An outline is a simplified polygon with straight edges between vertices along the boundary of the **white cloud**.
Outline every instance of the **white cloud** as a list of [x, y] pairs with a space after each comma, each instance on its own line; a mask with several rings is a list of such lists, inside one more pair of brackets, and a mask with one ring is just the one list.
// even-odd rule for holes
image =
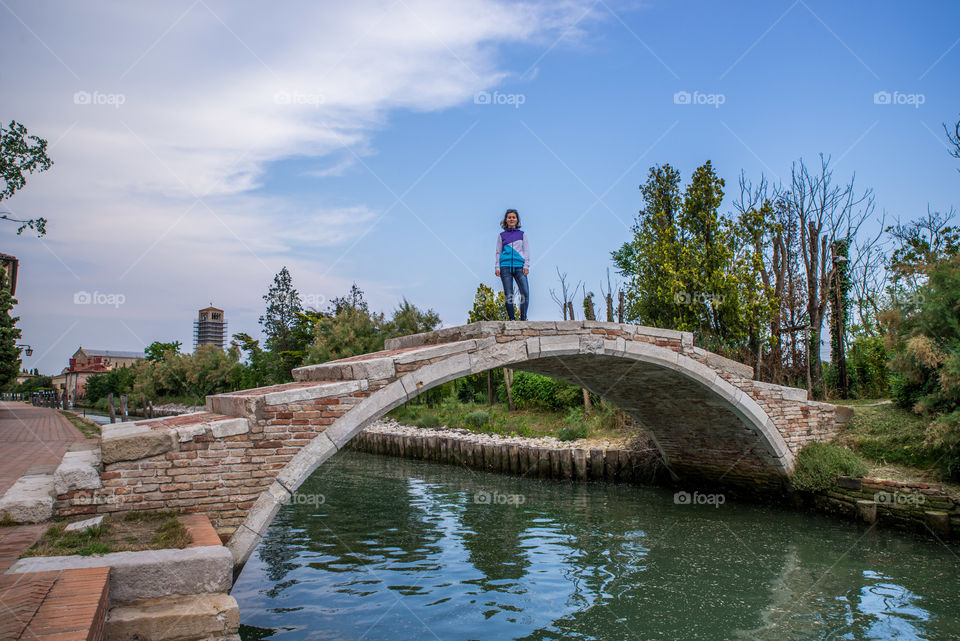
[[[555, 40], [577, 38], [590, 2], [534, 3], [424, 0], [336, 3], [288, 2], [278, 5], [200, 0], [135, 6], [124, 2], [38, 3], [8, 2], [10, 13], [0, 23], [0, 50], [7, 61], [1, 109], [4, 120], [17, 119], [50, 141], [53, 170], [30, 178], [28, 188], [3, 205], [26, 216], [46, 215], [51, 230], [44, 243], [17, 241], [27, 285], [20, 288], [21, 327], [36, 323], [38, 315], [121, 317], [128, 324], [139, 318], [174, 319], [216, 294], [218, 306], [249, 306], [252, 290], [260, 293], [279, 264], [298, 264], [305, 274], [322, 273], [320, 256], [303, 256], [300, 247], [345, 248], [379, 214], [364, 203], [305, 203], [292, 197], [256, 192], [270, 163], [295, 156], [320, 158], [316, 176], [337, 176], [374, 149], [373, 135], [386, 124], [391, 110], [437, 111], [471, 100], [474, 94], [522, 71], [502, 69], [497, 47], [522, 41], [549, 47]], [[62, 304], [77, 288], [128, 291], [127, 302], [120, 310], [65, 310]], [[94, 341], [72, 335], [41, 367], [53, 371], [76, 343], [110, 345], [116, 330], [106, 329]], [[344, 285], [332, 274], [306, 286], [315, 291]]]

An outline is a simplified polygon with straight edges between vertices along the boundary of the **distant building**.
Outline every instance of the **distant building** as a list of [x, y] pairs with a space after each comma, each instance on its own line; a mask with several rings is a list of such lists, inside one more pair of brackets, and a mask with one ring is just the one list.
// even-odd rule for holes
[[[107, 372], [124, 367], [128, 367], [145, 358], [144, 353], [132, 351], [104, 350], [87, 349], [80, 347], [69, 361], [69, 365], [61, 374], [64, 378], [61, 389], [67, 392], [73, 401], [84, 398], [86, 381], [90, 376]], [[54, 387], [58, 387], [55, 380]]]
[[6, 272], [8, 283], [8, 287], [12, 296], [16, 294], [16, 290], [18, 267], [19, 260], [13, 256], [1, 253], [0, 254], [0, 265]]
[[194, 321], [194, 351], [201, 346], [209, 344], [216, 345], [221, 349], [225, 349], [227, 333], [227, 324], [223, 310], [212, 306], [199, 310], [198, 319]]

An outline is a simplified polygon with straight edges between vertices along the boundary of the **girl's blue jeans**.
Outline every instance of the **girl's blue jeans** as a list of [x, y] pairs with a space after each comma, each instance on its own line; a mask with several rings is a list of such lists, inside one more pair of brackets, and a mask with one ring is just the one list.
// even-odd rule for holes
[[527, 276], [523, 274], [523, 268], [507, 268], [501, 267], [500, 270], [501, 279], [503, 286], [507, 313], [510, 320], [515, 320], [515, 306], [513, 282], [516, 281], [520, 299], [520, 320], [527, 320], [527, 312], [529, 300], [529, 289]]

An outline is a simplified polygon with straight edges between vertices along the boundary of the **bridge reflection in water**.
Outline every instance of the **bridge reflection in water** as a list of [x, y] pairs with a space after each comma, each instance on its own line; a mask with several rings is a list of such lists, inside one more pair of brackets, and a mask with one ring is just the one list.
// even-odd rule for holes
[[[320, 468], [298, 491], [324, 500], [288, 504], [281, 511], [239, 577], [233, 592], [240, 605], [244, 638], [303, 639], [770, 639], [950, 639], [960, 623], [955, 601], [960, 589], [957, 556], [939, 544], [897, 533], [861, 530], [824, 518], [728, 502], [720, 506], [677, 504], [669, 491], [634, 486], [527, 480], [420, 462], [345, 451]], [[495, 495], [523, 500], [490, 500]]]

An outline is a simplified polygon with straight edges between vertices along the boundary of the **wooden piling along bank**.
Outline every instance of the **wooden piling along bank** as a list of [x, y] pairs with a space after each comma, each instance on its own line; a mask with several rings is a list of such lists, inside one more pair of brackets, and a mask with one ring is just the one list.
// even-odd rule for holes
[[539, 447], [510, 443], [482, 442], [455, 437], [433, 434], [415, 435], [362, 431], [350, 441], [349, 446], [359, 451], [455, 465], [480, 470], [537, 478], [607, 481], [653, 484], [664, 470], [657, 457], [650, 452], [621, 449], [586, 449]]

